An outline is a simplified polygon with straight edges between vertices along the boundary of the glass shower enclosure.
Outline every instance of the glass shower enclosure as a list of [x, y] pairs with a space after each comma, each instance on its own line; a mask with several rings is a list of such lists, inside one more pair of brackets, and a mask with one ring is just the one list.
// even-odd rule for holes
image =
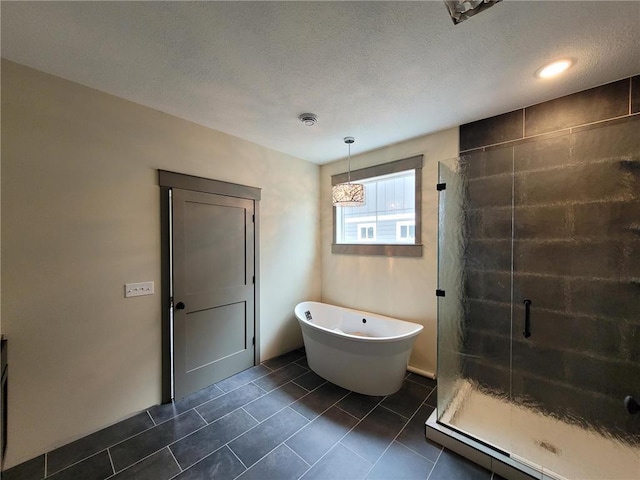
[[553, 479], [640, 479], [640, 417], [637, 413], [640, 389], [640, 159], [593, 151], [577, 152], [575, 133], [546, 140], [493, 148], [439, 163], [438, 335], [438, 423], [474, 439]]

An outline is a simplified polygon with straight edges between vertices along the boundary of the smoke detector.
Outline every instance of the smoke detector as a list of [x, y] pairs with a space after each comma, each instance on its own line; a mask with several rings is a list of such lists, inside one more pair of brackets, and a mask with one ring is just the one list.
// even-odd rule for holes
[[298, 116], [299, 120], [306, 126], [314, 126], [317, 122], [317, 117], [315, 114], [311, 113], [304, 113]]

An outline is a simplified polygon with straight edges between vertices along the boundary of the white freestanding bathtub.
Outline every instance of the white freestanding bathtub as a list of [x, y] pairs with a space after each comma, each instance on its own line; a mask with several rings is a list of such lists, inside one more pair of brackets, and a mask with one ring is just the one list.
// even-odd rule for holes
[[313, 371], [327, 380], [344, 388], [363, 394], [377, 396], [389, 395], [399, 390], [405, 377], [408, 360], [416, 337], [423, 329], [422, 325], [361, 311], [315, 302], [302, 302], [295, 307], [295, 314], [301, 326], [308, 364]]

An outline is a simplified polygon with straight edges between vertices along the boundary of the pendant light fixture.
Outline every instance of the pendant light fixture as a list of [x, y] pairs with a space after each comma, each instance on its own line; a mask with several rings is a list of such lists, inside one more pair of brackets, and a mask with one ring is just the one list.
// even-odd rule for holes
[[351, 183], [350, 170], [350, 147], [355, 141], [354, 137], [345, 137], [344, 141], [348, 146], [348, 182], [333, 186], [332, 191], [332, 198], [333, 206], [348, 207], [357, 206], [361, 206], [365, 204], [365, 194], [364, 185]]

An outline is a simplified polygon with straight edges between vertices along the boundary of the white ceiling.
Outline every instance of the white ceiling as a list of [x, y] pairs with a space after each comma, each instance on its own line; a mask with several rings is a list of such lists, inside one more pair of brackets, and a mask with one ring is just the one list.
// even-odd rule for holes
[[[382, 2], [1, 2], [1, 53], [8, 59], [319, 164], [346, 156], [343, 136], [357, 137], [351, 152], [358, 153], [515, 109], [640, 73], [640, 1], [625, 2], [504, 1], [454, 27], [443, 1]], [[533, 76], [537, 68], [551, 60], [566, 56], [575, 58], [576, 65], [560, 79], [542, 81]], [[319, 115], [316, 127], [304, 127], [296, 118], [305, 111]]]

